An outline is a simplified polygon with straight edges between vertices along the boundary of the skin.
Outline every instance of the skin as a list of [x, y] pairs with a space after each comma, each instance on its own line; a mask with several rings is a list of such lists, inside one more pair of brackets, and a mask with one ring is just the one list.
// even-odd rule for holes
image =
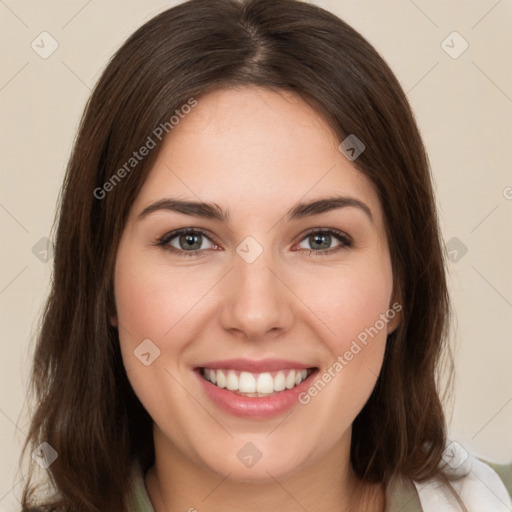
[[[133, 205], [118, 250], [115, 272], [116, 319], [124, 362], [132, 387], [154, 421], [155, 463], [144, 480], [155, 510], [243, 511], [277, 510], [284, 512], [354, 509], [361, 490], [373, 492], [373, 497], [360, 510], [383, 511], [385, 494], [380, 486], [361, 487], [348, 460], [353, 421], [369, 397], [382, 365], [386, 336], [400, 323], [398, 314], [306, 405], [297, 404], [292, 411], [270, 419], [243, 419], [219, 410], [205, 395], [192, 369], [208, 361], [237, 357], [253, 359], [278, 358], [297, 360], [325, 371], [348, 350], [357, 335], [375, 323], [393, 304], [393, 277], [381, 206], [372, 185], [338, 149], [340, 141], [311, 107], [291, 93], [248, 87], [216, 91], [198, 99], [198, 104], [167, 137], [156, 162]], [[139, 213], [148, 205], [169, 196], [184, 200], [213, 202], [229, 212], [229, 223], [160, 210], [138, 220]], [[288, 222], [284, 214], [298, 202], [306, 202], [334, 195], [348, 195], [365, 203], [371, 210], [373, 221], [359, 208], [347, 207]], [[161, 236], [180, 228], [203, 228], [211, 237], [202, 236], [199, 255], [180, 257], [154, 244]], [[319, 249], [307, 232], [315, 228], [340, 230], [352, 239], [352, 246], [336, 251], [341, 242], [333, 236]], [[149, 339], [160, 349], [160, 357], [146, 367], [133, 354], [143, 339]], [[250, 265], [235, 250], [248, 235], [254, 237], [264, 250]], [[250, 469], [240, 462], [236, 453], [249, 441], [262, 453], [262, 458]], [[169, 243], [185, 252], [178, 235]], [[327, 246], [330, 254], [309, 254]]]

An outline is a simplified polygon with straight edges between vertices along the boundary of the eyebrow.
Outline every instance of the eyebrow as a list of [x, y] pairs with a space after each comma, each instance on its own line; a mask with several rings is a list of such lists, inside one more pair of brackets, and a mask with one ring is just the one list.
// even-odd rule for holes
[[[203, 218], [215, 220], [224, 223], [228, 223], [230, 218], [229, 212], [225, 211], [216, 204], [212, 203], [189, 201], [185, 201], [172, 198], [163, 198], [143, 209], [137, 217], [141, 220], [150, 214], [157, 211], [170, 211]], [[285, 217], [287, 221], [297, 220], [313, 216], [341, 208], [352, 207], [362, 210], [369, 218], [373, 223], [373, 216], [369, 207], [364, 203], [356, 198], [345, 196], [332, 197], [324, 198], [307, 203], [299, 203], [295, 205], [286, 213]]]

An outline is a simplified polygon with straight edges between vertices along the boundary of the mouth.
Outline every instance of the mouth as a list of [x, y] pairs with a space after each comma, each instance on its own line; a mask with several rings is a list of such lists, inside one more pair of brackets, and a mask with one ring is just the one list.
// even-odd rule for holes
[[237, 395], [254, 398], [267, 397], [295, 388], [303, 382], [314, 372], [316, 368], [298, 369], [285, 369], [276, 371], [259, 373], [229, 369], [199, 368], [200, 375], [207, 381], [219, 388], [228, 390]]
[[310, 366], [296, 362], [277, 360], [253, 361], [237, 359], [238, 360], [220, 361], [205, 364], [194, 368], [194, 372], [198, 377], [203, 392], [213, 405], [234, 416], [253, 419], [264, 419], [284, 413], [293, 407], [299, 404], [299, 395], [308, 388], [319, 370], [317, 366]]

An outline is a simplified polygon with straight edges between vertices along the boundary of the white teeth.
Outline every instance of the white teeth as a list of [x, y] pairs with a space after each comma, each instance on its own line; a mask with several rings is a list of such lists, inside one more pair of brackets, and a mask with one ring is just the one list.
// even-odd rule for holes
[[281, 370], [273, 375], [268, 372], [257, 374], [243, 371], [238, 374], [233, 370], [203, 369], [202, 375], [207, 380], [221, 388], [226, 388], [231, 391], [237, 392], [251, 396], [256, 396], [267, 395], [282, 391], [286, 389], [291, 389], [298, 385], [308, 377], [308, 370], [304, 369], [290, 370]]
[[[286, 380], [283, 371], [279, 371], [274, 378], [274, 390], [277, 391], [281, 391], [285, 389], [286, 385]], [[307, 375], [307, 371], [306, 369], [306, 373]]]
[[239, 379], [239, 384], [238, 388], [240, 392], [245, 393], [252, 393], [256, 392], [257, 386], [255, 377], [251, 373], [247, 372], [241, 372]]
[[216, 385], [221, 388], [225, 388], [226, 386], [226, 379], [225, 375], [222, 371], [218, 371], [212, 370], [211, 371], [216, 373]]
[[288, 389], [292, 389], [295, 385], [295, 370], [291, 370], [286, 378], [286, 388]]
[[239, 380], [236, 375], [234, 371], [229, 371], [226, 381], [226, 388], [229, 390], [233, 391], [237, 391], [239, 387]]
[[256, 389], [258, 393], [270, 393], [274, 392], [274, 384], [272, 376], [268, 373], [263, 373], [258, 376]]

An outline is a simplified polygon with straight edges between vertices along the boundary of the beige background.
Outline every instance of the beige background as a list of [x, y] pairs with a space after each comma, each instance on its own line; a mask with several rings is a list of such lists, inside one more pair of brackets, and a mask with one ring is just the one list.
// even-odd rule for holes
[[[455, 398], [449, 435], [476, 454], [498, 462], [512, 462], [512, 267], [512, 171], [512, 67], [510, 58], [512, 10], [512, 0], [446, 1], [409, 0], [383, 1], [330, 0], [318, 3], [338, 14], [370, 40], [390, 64], [409, 96], [427, 147], [435, 177], [444, 238], [455, 260], [450, 264], [452, 297], [458, 320], [452, 342], [456, 350]], [[80, 115], [92, 87], [112, 53], [140, 25], [175, 2], [159, 0], [54, 0], [49, 2], [0, 0], [0, 27], [3, 66], [0, 71], [1, 153], [0, 229], [3, 249], [0, 276], [0, 298], [2, 317], [0, 372], [0, 511], [14, 511], [23, 475], [17, 469], [19, 449], [28, 425], [25, 399], [30, 343], [48, 287], [52, 261], [42, 262], [31, 251], [41, 238], [49, 236], [58, 192]], [[31, 44], [45, 30], [58, 42], [59, 48], [45, 60], [31, 48]], [[442, 47], [442, 41], [455, 30], [470, 46], [457, 58], [450, 57]], [[463, 49], [464, 40], [451, 36], [444, 47], [453, 54]], [[456, 245], [468, 248], [462, 257]]]

